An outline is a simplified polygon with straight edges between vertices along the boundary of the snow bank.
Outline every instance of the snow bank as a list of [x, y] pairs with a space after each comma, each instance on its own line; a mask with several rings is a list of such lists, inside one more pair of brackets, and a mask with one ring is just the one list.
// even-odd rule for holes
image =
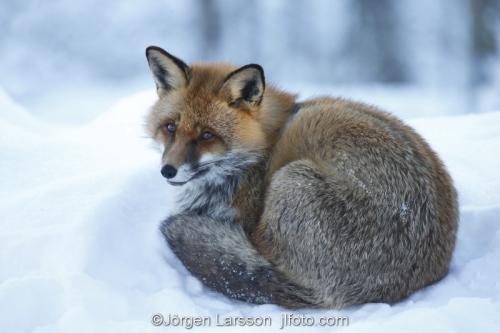
[[[2, 177], [0, 189], [0, 324], [2, 332], [141, 332], [184, 331], [184, 327], [153, 327], [151, 317], [154, 313], [205, 316], [212, 318], [211, 326], [194, 330], [220, 331], [215, 324], [216, 316], [270, 316], [273, 321], [271, 327], [261, 327], [261, 331], [280, 331], [281, 316], [291, 312], [273, 305], [255, 306], [233, 301], [206, 289], [189, 274], [164, 244], [157, 231], [157, 226], [173, 207], [176, 190], [165, 183], [159, 174], [159, 154], [142, 132], [143, 116], [154, 99], [154, 93], [140, 93], [120, 101], [91, 123], [82, 127], [55, 127], [40, 123], [0, 92], [0, 173]], [[340, 311], [296, 311], [294, 315], [310, 316], [316, 320], [326, 316], [349, 316], [349, 331], [464, 332], [500, 332], [500, 224], [497, 219], [500, 213], [500, 112], [476, 115], [417, 119], [410, 122], [442, 156], [455, 180], [460, 195], [461, 217], [457, 247], [449, 275], [442, 281], [395, 305], [369, 304]], [[310, 331], [331, 332], [332, 327], [314, 326]], [[246, 331], [247, 327], [234, 327], [226, 331]]]

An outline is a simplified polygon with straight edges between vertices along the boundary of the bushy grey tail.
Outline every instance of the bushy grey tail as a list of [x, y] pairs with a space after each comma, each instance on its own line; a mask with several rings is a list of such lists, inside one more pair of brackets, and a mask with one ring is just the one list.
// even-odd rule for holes
[[306, 307], [314, 307], [315, 305], [310, 291], [292, 282], [282, 273], [276, 270], [274, 266], [257, 252], [247, 237], [240, 225], [230, 221], [217, 221], [205, 216], [181, 215], [173, 216], [164, 221], [160, 228], [170, 247], [191, 273], [202, 281], [204, 285], [237, 300], [258, 304], [272, 303], [291, 308]]

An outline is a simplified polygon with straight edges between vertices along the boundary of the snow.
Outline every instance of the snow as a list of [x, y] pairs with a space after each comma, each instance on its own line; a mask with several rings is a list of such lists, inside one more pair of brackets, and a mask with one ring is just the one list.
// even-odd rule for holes
[[[266, 77], [272, 77], [278, 82], [306, 81], [324, 84], [408, 84], [418, 87], [420, 98], [456, 114], [470, 111], [470, 103], [476, 110], [487, 111], [500, 108], [500, 58], [495, 50], [500, 37], [495, 1], [480, 1], [473, 6], [467, 1], [443, 0], [439, 1], [425, 0], [386, 1], [383, 6], [367, 2], [356, 2], [345, 0], [296, 0], [292, 7], [287, 0], [239, 2], [224, 0], [144, 1], [53, 0], [48, 3], [38, 0], [5, 0], [0, 2], [0, 85], [33, 113], [57, 120], [49, 106], [64, 105], [72, 115], [71, 122], [97, 115], [93, 107], [103, 110], [108, 107], [110, 91], [117, 87], [131, 93], [140, 81], [150, 79], [144, 55], [145, 48], [150, 45], [158, 45], [189, 63], [193, 61], [225, 61], [240, 64], [259, 63], [266, 69]], [[101, 94], [88, 92], [87, 81], [102, 85]]]
[[[221, 330], [215, 324], [216, 316], [271, 316], [273, 326], [259, 328], [261, 332], [280, 331], [281, 315], [286, 314], [315, 318], [334, 316], [349, 316], [349, 332], [373, 331], [440, 332], [500, 332], [500, 222], [500, 112], [447, 116], [414, 118], [415, 113], [402, 114], [430, 143], [446, 163], [459, 191], [461, 218], [457, 246], [449, 275], [442, 281], [417, 293], [395, 305], [369, 304], [342, 310], [302, 310], [293, 312], [273, 305], [256, 306], [230, 300], [203, 287], [199, 281], [191, 276], [166, 246], [158, 233], [158, 225], [175, 207], [176, 188], [169, 185], [161, 178], [159, 164], [160, 155], [143, 130], [144, 116], [155, 97], [153, 90], [134, 94], [119, 100], [107, 110], [91, 121], [77, 126], [41, 122], [0, 89], [0, 232], [0, 325], [2, 332], [140, 332], [185, 331], [183, 327], [154, 327], [151, 323], [152, 314], [212, 317], [212, 326], [192, 329], [214, 332]], [[329, 332], [341, 327], [307, 327], [308, 331]], [[231, 332], [251, 330], [249, 327], [232, 327]]]

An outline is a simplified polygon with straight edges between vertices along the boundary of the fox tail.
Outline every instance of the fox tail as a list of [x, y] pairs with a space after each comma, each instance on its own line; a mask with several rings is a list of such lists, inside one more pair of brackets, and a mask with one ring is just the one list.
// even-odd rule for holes
[[314, 298], [311, 291], [293, 282], [282, 272], [278, 271], [274, 265], [263, 257], [254, 247], [240, 225], [231, 221], [217, 221], [205, 216], [195, 216], [177, 215], [169, 218], [162, 223], [160, 229], [170, 247], [188, 270], [195, 276], [201, 280], [204, 285], [237, 300], [258, 304], [272, 303], [290, 308], [315, 307]]

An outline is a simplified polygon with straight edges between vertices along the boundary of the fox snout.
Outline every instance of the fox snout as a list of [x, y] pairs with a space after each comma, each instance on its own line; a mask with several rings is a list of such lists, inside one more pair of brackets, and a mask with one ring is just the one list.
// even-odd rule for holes
[[205, 154], [200, 157], [192, 152], [184, 154], [180, 151], [176, 151], [175, 146], [174, 149], [164, 153], [164, 158], [162, 159], [163, 165], [161, 168], [161, 174], [167, 181], [170, 185], [182, 185], [207, 173], [210, 168], [211, 164], [217, 160], [212, 154]]
[[177, 172], [177, 168], [169, 164], [167, 164], [162, 167], [161, 172], [162, 176], [166, 178], [166, 179], [170, 179], [176, 176]]
[[198, 154], [195, 149], [194, 145], [190, 143], [187, 139], [179, 135], [178, 136], [174, 143], [165, 148], [162, 159], [161, 175], [169, 181], [178, 181], [185, 182], [189, 177], [189, 173], [196, 168], [198, 161]]

